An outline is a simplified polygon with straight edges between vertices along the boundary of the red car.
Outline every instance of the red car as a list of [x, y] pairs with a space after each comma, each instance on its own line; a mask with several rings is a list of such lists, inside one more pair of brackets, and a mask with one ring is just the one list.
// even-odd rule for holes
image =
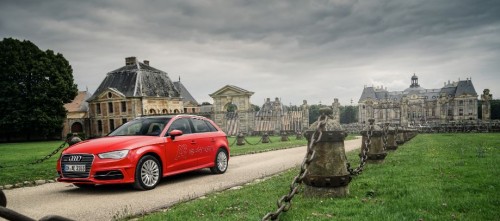
[[57, 164], [57, 170], [59, 174], [58, 181], [72, 183], [79, 187], [87, 187], [99, 184], [133, 183], [134, 187], [141, 190], [147, 190], [155, 188], [163, 177], [204, 168], [210, 168], [213, 174], [222, 174], [228, 169], [229, 147], [226, 135], [214, 122], [204, 117], [188, 115], [178, 115], [176, 116], [154, 116], [137, 118], [121, 126], [105, 137], [81, 142], [71, 146], [64, 150]]

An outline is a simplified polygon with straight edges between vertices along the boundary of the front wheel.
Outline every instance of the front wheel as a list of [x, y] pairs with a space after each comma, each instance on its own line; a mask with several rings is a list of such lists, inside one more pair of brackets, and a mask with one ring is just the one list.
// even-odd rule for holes
[[211, 168], [210, 169], [213, 174], [220, 174], [225, 173], [228, 167], [228, 156], [227, 151], [221, 148], [217, 151], [217, 153], [215, 159], [215, 166]]
[[161, 167], [159, 161], [154, 156], [146, 155], [141, 158], [137, 164], [135, 173], [135, 177], [134, 188], [141, 190], [148, 190], [152, 189], [156, 187], [160, 181], [161, 177]]

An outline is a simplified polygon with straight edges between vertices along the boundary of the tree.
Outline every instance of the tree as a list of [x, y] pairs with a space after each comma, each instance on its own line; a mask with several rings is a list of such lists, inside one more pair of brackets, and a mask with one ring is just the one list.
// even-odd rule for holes
[[319, 109], [327, 106], [320, 104], [317, 105], [315, 104], [309, 106], [309, 123], [311, 124], [317, 121], [320, 115], [319, 110]]
[[0, 137], [7, 140], [12, 137], [24, 136], [29, 141], [32, 137], [41, 138], [49, 135], [60, 134], [64, 120], [66, 116], [66, 111], [63, 105], [71, 101], [77, 95], [77, 86], [74, 82], [72, 73], [72, 69], [68, 61], [64, 58], [62, 54], [55, 54], [52, 50], [43, 51], [30, 41], [20, 41], [16, 39], [8, 38], [4, 38], [0, 43]]
[[357, 122], [358, 108], [357, 106], [340, 106], [340, 123], [342, 124], [346, 124], [353, 123]]

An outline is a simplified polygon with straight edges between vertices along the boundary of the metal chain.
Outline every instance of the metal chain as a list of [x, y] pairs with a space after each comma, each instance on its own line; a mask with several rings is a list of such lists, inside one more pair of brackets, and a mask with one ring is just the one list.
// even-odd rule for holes
[[5, 166], [1, 166], [0, 164], [0, 168], [7, 168], [12, 167], [25, 166], [30, 165], [39, 164], [52, 157], [53, 156], [66, 146], [67, 142], [68, 141], [64, 141], [59, 147], [54, 150], [49, 154], [42, 158], [36, 160], [32, 162], [25, 164], [11, 165]]
[[234, 140], [230, 145], [229, 143], [230, 148], [232, 146], [234, 146], [235, 142], [236, 144], [237, 138], [236, 136]]
[[384, 124], [383, 127], [383, 151], [386, 151], [387, 147], [388, 140], [388, 136], [389, 124]]
[[317, 143], [321, 139], [322, 133], [325, 129], [325, 126], [327, 122], [328, 117], [323, 113], [318, 119], [319, 124], [314, 133], [312, 134], [311, 139], [307, 147], [307, 152], [302, 162], [299, 174], [294, 178], [290, 186], [290, 190], [288, 194], [283, 196], [277, 201], [277, 205], [278, 209], [274, 212], [270, 212], [265, 215], [262, 219], [264, 221], [270, 220], [274, 220], [278, 219], [280, 214], [289, 210], [291, 206], [291, 201], [295, 195], [298, 191], [300, 185], [307, 174], [309, 165], [314, 159], [316, 152], [313, 148], [313, 145]]
[[350, 163], [347, 163], [347, 169], [351, 175], [356, 176], [354, 175], [359, 175], [364, 169], [365, 164], [366, 166], [367, 154], [368, 153], [370, 146], [371, 148], [371, 137], [373, 134], [374, 127], [372, 123], [370, 123], [368, 130], [366, 133], [367, 138], [364, 143], [363, 147], [361, 149], [360, 161], [360, 165], [357, 168], [353, 169], [350, 168]]
[[244, 141], [250, 145], [257, 145], [262, 142], [262, 136], [261, 138], [258, 142], [254, 143], [253, 144], [249, 142], [245, 137], [244, 140]]

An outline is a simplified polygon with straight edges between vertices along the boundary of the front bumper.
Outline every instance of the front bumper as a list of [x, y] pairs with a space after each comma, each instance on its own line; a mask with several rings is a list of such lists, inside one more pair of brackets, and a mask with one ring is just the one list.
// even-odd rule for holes
[[[92, 154], [65, 154], [60, 159], [57, 166], [59, 177], [56, 181], [62, 182], [86, 184], [111, 184], [132, 183], [134, 182], [135, 166], [135, 162], [127, 157], [118, 160], [112, 159], [102, 159]], [[86, 172], [71, 172], [63, 171], [64, 165], [86, 165]], [[72, 157], [72, 159], [82, 159], [82, 161], [68, 161]], [[73, 156], [82, 156], [81, 158]]]

